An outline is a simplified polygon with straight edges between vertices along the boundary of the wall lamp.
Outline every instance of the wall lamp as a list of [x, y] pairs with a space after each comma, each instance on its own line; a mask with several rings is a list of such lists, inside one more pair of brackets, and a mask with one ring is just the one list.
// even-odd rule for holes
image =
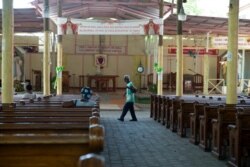
[[180, 11], [178, 15], [178, 20], [181, 21], [186, 21], [187, 17], [187, 15], [185, 13], [183, 6], [181, 6]]

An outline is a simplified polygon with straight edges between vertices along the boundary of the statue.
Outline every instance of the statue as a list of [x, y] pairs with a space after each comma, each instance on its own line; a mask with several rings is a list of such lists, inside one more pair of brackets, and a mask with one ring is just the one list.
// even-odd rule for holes
[[23, 79], [23, 69], [24, 71], [23, 67], [24, 69], [23, 65], [23, 61], [21, 57], [16, 54], [18, 53], [15, 53], [14, 56], [14, 74], [15, 80], [22, 81]]
[[222, 69], [222, 77], [224, 80], [225, 85], [226, 85], [226, 81], [227, 69], [227, 62], [226, 61], [222, 61], [221, 63]]
[[[227, 85], [226, 83], [227, 79], [226, 81], [227, 77], [226, 78], [227, 74], [227, 55], [224, 55], [222, 59], [224, 60], [220, 61], [221, 67], [221, 73], [222, 77], [224, 80], [225, 85]], [[241, 79], [243, 78], [242, 69], [242, 57], [238, 52], [238, 58], [237, 62], [238, 60], [237, 69], [237, 77], [239, 81], [238, 86], [240, 82], [240, 78]]]

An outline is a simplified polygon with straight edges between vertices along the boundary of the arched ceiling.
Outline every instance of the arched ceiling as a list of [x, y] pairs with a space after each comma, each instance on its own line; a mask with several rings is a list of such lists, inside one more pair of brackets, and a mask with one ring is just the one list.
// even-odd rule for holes
[[[86, 19], [90, 17], [101, 19], [99, 18], [114, 18], [122, 20], [127, 19], [142, 19], [159, 18], [159, 4], [158, 0], [62, 0], [62, 16], [65, 17], [77, 18]], [[49, 0], [49, 7], [50, 17], [57, 17], [57, 0]], [[39, 13], [43, 14], [43, 0], [34, 0], [32, 3], [36, 8]], [[172, 8], [172, 3], [164, 2], [164, 13], [169, 12], [170, 8]]]

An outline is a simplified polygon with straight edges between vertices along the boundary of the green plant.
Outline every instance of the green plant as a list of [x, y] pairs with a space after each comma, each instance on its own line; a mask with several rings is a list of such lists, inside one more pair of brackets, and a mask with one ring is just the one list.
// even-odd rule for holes
[[14, 87], [16, 92], [20, 92], [24, 91], [24, 88], [20, 81], [15, 81], [14, 83]]
[[157, 93], [157, 85], [155, 84], [150, 84], [148, 87], [148, 91], [155, 94]]
[[56, 77], [55, 75], [53, 78], [52, 76], [51, 83], [51, 91], [52, 93], [56, 92], [56, 83], [57, 85], [56, 80], [57, 82]]

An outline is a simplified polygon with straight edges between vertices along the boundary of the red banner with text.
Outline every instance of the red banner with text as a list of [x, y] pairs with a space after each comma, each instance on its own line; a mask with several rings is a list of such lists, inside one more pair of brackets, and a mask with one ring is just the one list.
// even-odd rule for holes
[[[207, 52], [206, 53], [206, 48], [201, 48], [201, 47], [197, 49], [196, 49], [192, 47], [183, 47], [183, 54], [192, 54], [201, 55], [205, 55]], [[217, 49], [209, 49], [208, 52], [208, 55], [217, 55], [219, 54], [219, 50]], [[170, 46], [168, 49], [168, 54], [176, 54], [176, 49], [177, 51], [176, 47], [174, 47]]]

